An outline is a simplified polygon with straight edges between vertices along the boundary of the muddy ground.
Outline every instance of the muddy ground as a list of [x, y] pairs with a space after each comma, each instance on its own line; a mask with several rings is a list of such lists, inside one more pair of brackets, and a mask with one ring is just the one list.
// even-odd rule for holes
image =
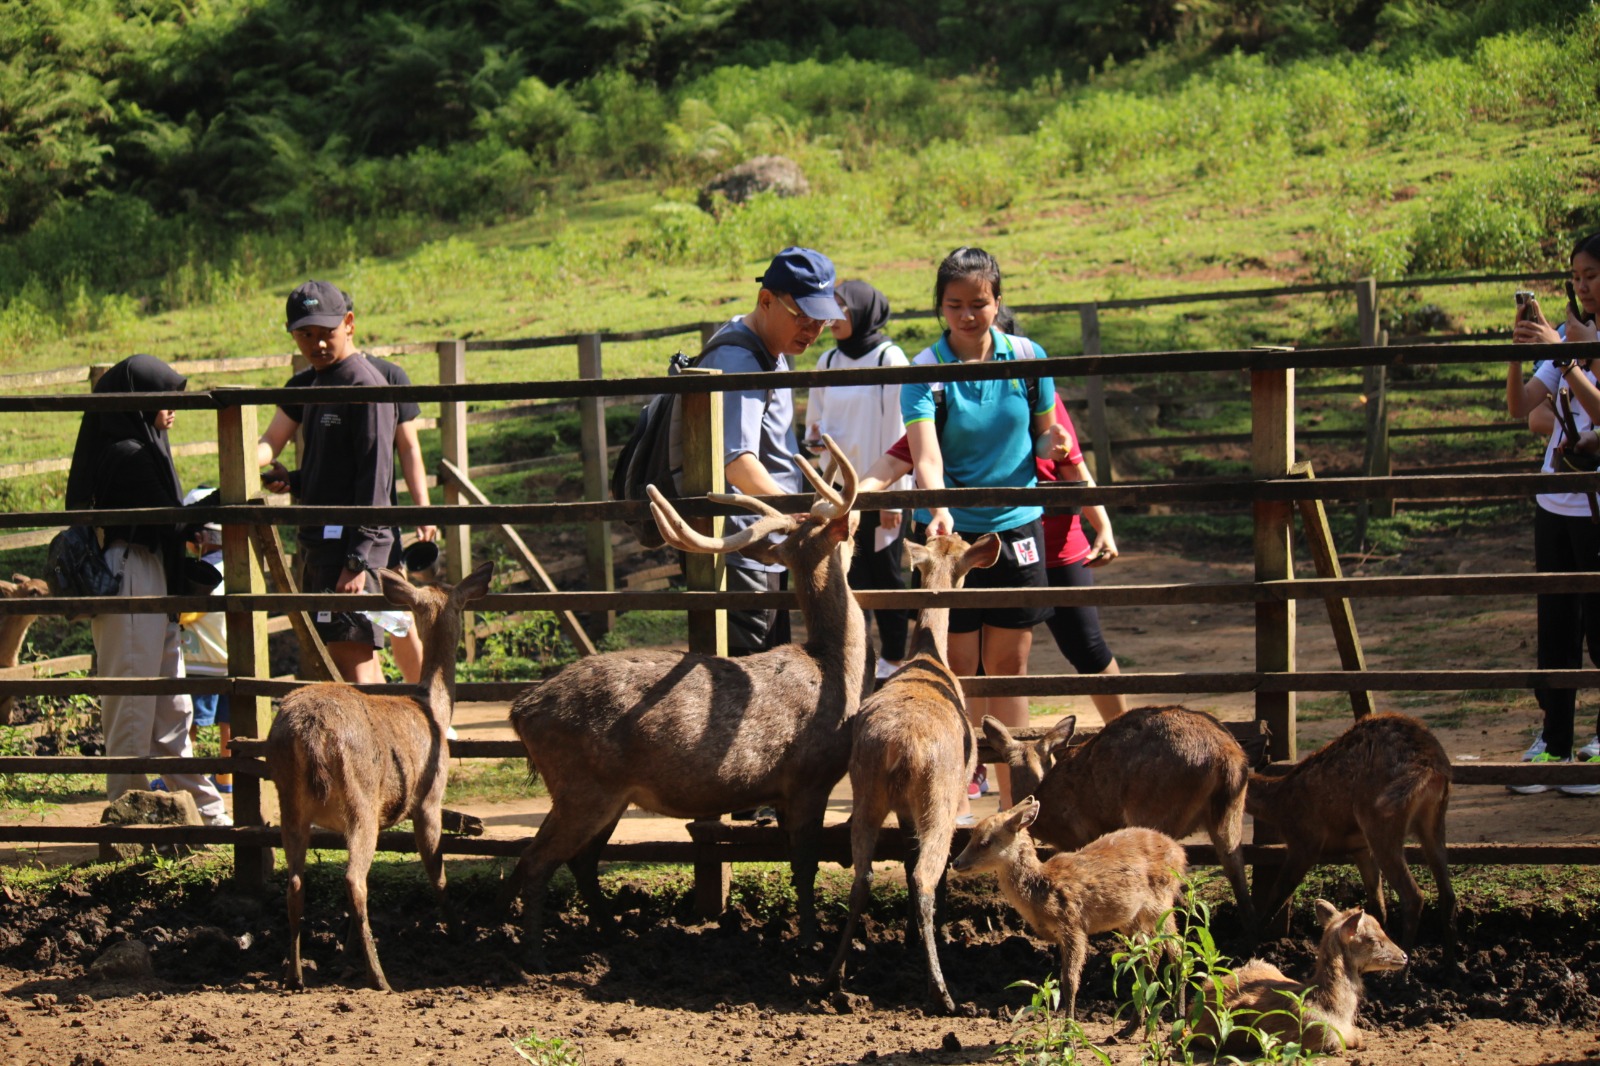
[[[847, 874], [825, 871], [824, 936], [816, 946], [799, 947], [777, 875], [740, 867], [732, 911], [719, 922], [697, 921], [685, 896], [686, 879], [619, 871], [612, 878], [620, 929], [603, 936], [573, 904], [552, 928], [547, 975], [528, 975], [519, 934], [496, 899], [502, 866], [451, 863], [452, 893], [468, 931], [447, 937], [413, 862], [374, 884], [374, 926], [395, 995], [368, 991], [339, 973], [341, 857], [332, 853], [314, 870], [308, 921], [309, 992], [290, 994], [280, 986], [286, 932], [280, 879], [263, 899], [183, 885], [153, 864], [127, 868], [91, 889], [76, 879], [40, 895], [9, 887], [0, 902], [0, 1059], [21, 1064], [168, 1063], [211, 1055], [237, 1062], [515, 1063], [511, 1041], [535, 1032], [580, 1046], [589, 1064], [678, 1064], [699, 1062], [956, 1063], [1007, 1061], [1000, 1049], [1016, 1032], [1008, 1017], [1027, 997], [1007, 984], [1053, 973], [1054, 954], [1028, 936], [985, 879], [957, 883], [940, 915], [946, 975], [961, 1008], [953, 1019], [925, 1013], [920, 961], [904, 945], [894, 889], [883, 889], [853, 959], [847, 996], [825, 997], [816, 986], [832, 952]], [[1593, 882], [1536, 869], [1520, 871], [1507, 888], [1467, 891], [1461, 968], [1444, 966], [1431, 909], [1411, 973], [1372, 977], [1362, 1015], [1369, 1046], [1344, 1058], [1362, 1063], [1600, 1063], [1600, 932], [1591, 926]], [[1357, 613], [1371, 666], [1531, 664], [1532, 604], [1487, 600], [1421, 599], [1362, 603]], [[1107, 636], [1129, 670], [1224, 669], [1253, 661], [1249, 610], [1176, 608], [1106, 613]], [[1537, 721], [1530, 699], [1521, 693], [1437, 694], [1378, 700], [1431, 722], [1454, 759], [1506, 760], [1520, 753]], [[1508, 796], [1502, 789], [1459, 788], [1452, 803], [1453, 840], [1600, 840], [1600, 799]], [[1494, 572], [1528, 568], [1497, 539], [1451, 537], [1419, 543], [1396, 572]], [[1134, 552], [1105, 579], [1140, 584], [1246, 577], [1239, 566]], [[1097, 1041], [1112, 1034], [1110, 941], [1101, 937], [1085, 974], [1079, 1012]], [[1310, 893], [1301, 891], [1293, 937], [1262, 945], [1260, 953], [1296, 977], [1310, 975]], [[1349, 709], [1329, 696], [1302, 701], [1301, 748], [1312, 748], [1345, 726]], [[88, 968], [110, 945], [132, 939], [146, 946], [152, 969], [142, 977], [95, 977]], [[1301, 606], [1301, 668], [1321, 670], [1336, 663], [1322, 614]], [[541, 807], [529, 801], [476, 808], [496, 835], [525, 836]], [[1178, 696], [1228, 718], [1250, 716], [1248, 697]], [[1244, 942], [1226, 901], [1214, 925], [1225, 951], [1238, 952]], [[1348, 905], [1360, 890], [1338, 874], [1320, 889]], [[1040, 644], [1033, 672], [1066, 672], [1054, 650]], [[1135, 1047], [1108, 1046], [1115, 1062], [1138, 1062]], [[471, 735], [489, 735], [495, 721], [463, 720]], [[1085, 701], [1060, 700], [1058, 709], [1092, 717]], [[46, 852], [19, 852], [10, 861], [42, 861]]]

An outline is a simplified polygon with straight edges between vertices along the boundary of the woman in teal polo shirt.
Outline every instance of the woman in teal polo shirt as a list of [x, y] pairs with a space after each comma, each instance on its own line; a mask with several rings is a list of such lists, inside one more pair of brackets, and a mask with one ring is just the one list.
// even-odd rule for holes
[[[1056, 423], [1053, 379], [1040, 376], [1036, 389], [1022, 376], [982, 381], [906, 384], [900, 399], [918, 486], [927, 489], [966, 487], [1030, 487], [1035, 485], [1035, 458], [1062, 459], [1069, 445], [1067, 434]], [[940, 339], [912, 360], [917, 365], [1026, 360], [1044, 356], [1034, 343], [995, 329], [1003, 283], [996, 259], [980, 249], [964, 247], [955, 250], [940, 264], [935, 287], [936, 309], [947, 327]], [[969, 541], [987, 532], [999, 533], [1004, 545], [999, 563], [967, 574], [966, 588], [1049, 587], [1045, 569], [1040, 507], [1032, 506], [919, 509], [916, 517], [928, 537], [957, 531]], [[1025, 674], [1035, 625], [1050, 616], [1049, 607], [985, 607], [951, 611], [949, 649], [951, 668], [959, 675], [1004, 676]], [[1014, 728], [1028, 724], [1026, 697], [991, 697], [967, 701], [975, 725], [988, 713]], [[998, 766], [1001, 807], [1012, 804], [1007, 768]]]

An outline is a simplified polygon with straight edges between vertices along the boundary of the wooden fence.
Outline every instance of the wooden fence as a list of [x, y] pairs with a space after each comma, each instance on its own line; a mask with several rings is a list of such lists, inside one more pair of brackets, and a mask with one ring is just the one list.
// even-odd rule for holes
[[[1296, 577], [1289, 562], [1293, 512], [1303, 502], [1527, 497], [1535, 492], [1600, 488], [1600, 475], [1574, 473], [1308, 478], [1295, 475], [1295, 371], [1307, 368], [1388, 368], [1420, 362], [1498, 362], [1516, 353], [1507, 344], [1445, 347], [1415, 345], [1292, 352], [1251, 350], [1183, 353], [1184, 369], [1249, 373], [1252, 407], [1251, 478], [1070, 488], [913, 490], [862, 496], [865, 509], [936, 503], [974, 505], [1023, 503], [1193, 506], [1249, 503], [1254, 517], [1252, 581], [1059, 589], [863, 592], [857, 597], [866, 608], [998, 604], [1253, 604], [1257, 657], [1253, 671], [970, 678], [963, 681], [972, 696], [1125, 693], [1249, 692], [1271, 733], [1274, 759], [1295, 759], [1297, 693], [1595, 686], [1598, 670], [1543, 671], [1520, 668], [1309, 672], [1296, 669], [1296, 609], [1299, 602], [1403, 596], [1508, 595], [1600, 591], [1600, 574], [1487, 574], [1414, 577]], [[234, 829], [0, 826], [0, 840], [15, 842], [177, 842], [231, 844], [237, 849], [237, 875], [245, 884], [259, 884], [276, 831], [262, 824], [260, 746], [273, 700], [298, 684], [265, 678], [265, 611], [376, 609], [384, 602], [377, 596], [267, 592], [249, 532], [253, 526], [348, 523], [351, 508], [267, 505], [258, 499], [256, 406], [285, 398], [283, 389], [232, 388], [161, 396], [161, 407], [216, 411], [223, 502], [207, 508], [0, 514], [0, 527], [212, 520], [223, 522], [225, 596], [0, 600], [0, 614], [223, 610], [229, 622], [230, 677], [215, 679], [48, 678], [0, 680], [0, 697], [36, 693], [229, 692], [239, 753], [228, 758], [3, 757], [0, 773], [233, 772], [236, 776]], [[443, 383], [435, 386], [329, 389], [321, 395], [335, 402], [439, 401], [445, 462], [466, 467], [466, 404], [478, 400], [573, 401], [594, 425], [606, 398], [676, 391], [685, 397], [685, 451], [691, 495], [681, 511], [708, 528], [725, 510], [702, 496], [720, 485], [720, 406], [713, 394], [724, 390], [838, 383], [837, 372], [800, 371], [781, 374], [695, 374], [664, 378], [472, 384], [465, 381], [466, 342], [439, 344]], [[606, 611], [653, 608], [688, 612], [692, 647], [714, 652], [726, 649], [724, 610], [792, 603], [792, 595], [717, 592], [716, 559], [690, 555], [687, 592], [618, 592], [599, 584], [584, 592], [500, 593], [481, 601], [484, 610]], [[496, 505], [463, 501], [446, 478], [446, 502], [434, 506], [359, 508], [366, 521], [387, 524], [437, 523], [447, 532], [451, 581], [472, 566], [467, 531], [488, 524], [605, 523], [644, 516], [644, 505], [606, 500], [602, 483], [590, 484], [583, 503]], [[709, 907], [723, 863], [781, 858], [781, 838], [775, 830], [694, 822], [691, 843], [612, 844], [606, 859], [694, 862]], [[1600, 782], [1600, 764], [1552, 765], [1469, 763], [1454, 768], [1459, 785]], [[1172, 353], [1059, 357], [1039, 365], [1059, 380], [1170, 371]], [[1454, 862], [1600, 862], [1600, 845], [1466, 845], [1451, 847]], [[0, 412], [122, 410], [149, 407], [151, 397], [76, 395], [0, 397]], [[854, 371], [859, 384], [1008, 377], [1015, 368], [988, 363]], [[521, 754], [515, 742], [453, 742], [453, 757], [497, 758]], [[454, 837], [445, 846], [454, 853], [503, 854], [519, 851], [520, 842]], [[460, 683], [461, 701], [508, 699], [527, 683]], [[835, 833], [824, 857], [843, 860], [848, 844]], [[382, 847], [409, 851], [410, 837], [386, 833]], [[1274, 861], [1272, 845], [1250, 848], [1251, 861]], [[794, 511], [805, 497], [771, 497], [781, 510]], [[598, 370], [598, 341], [577, 339], [591, 351]], [[896, 853], [897, 837], [888, 834], [884, 854]], [[1199, 849], [1191, 860], [1209, 863], [1209, 849]], [[586, 434], [586, 449], [604, 443]]]

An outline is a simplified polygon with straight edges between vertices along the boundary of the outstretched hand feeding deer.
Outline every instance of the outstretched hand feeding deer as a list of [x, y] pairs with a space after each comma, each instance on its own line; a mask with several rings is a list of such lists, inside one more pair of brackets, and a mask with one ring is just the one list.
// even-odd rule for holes
[[802, 458], [799, 465], [817, 493], [806, 516], [784, 515], [751, 496], [715, 494], [710, 499], [738, 505], [762, 516], [753, 525], [724, 538], [708, 538], [690, 528], [663, 496], [651, 489], [651, 511], [667, 542], [684, 551], [720, 554], [735, 552], [786, 566], [806, 621], [807, 641], [736, 659], [664, 650], [620, 651], [584, 658], [516, 697], [510, 719], [551, 799], [551, 808], [519, 862], [507, 891], [524, 897], [527, 947], [533, 965], [543, 964], [543, 907], [548, 881], [559, 864], [568, 863], [592, 912], [606, 912], [596, 873], [600, 852], [629, 804], [672, 817], [700, 818], [771, 803], [788, 833], [803, 943], [815, 938], [814, 889], [821, 826], [829, 792], [848, 769], [852, 720], [872, 680], [872, 656], [863, 617], [846, 583], [852, 544], [849, 515], [856, 493], [856, 473], [835, 443], [828, 441], [844, 484], [837, 492]]
[[494, 564], [485, 561], [457, 586], [415, 587], [391, 570], [377, 571], [386, 599], [411, 611], [425, 650], [416, 697], [370, 695], [340, 682], [306, 685], [286, 696], [266, 741], [266, 761], [279, 797], [288, 880], [287, 904], [290, 933], [289, 985], [303, 987], [300, 934], [305, 892], [303, 873], [312, 824], [345, 833], [349, 855], [346, 878], [353, 918], [345, 948], [351, 955], [358, 947], [371, 985], [389, 992], [369, 925], [366, 881], [380, 831], [410, 817], [422, 863], [444, 908], [445, 875], [440, 851], [441, 807], [447, 780], [448, 746], [445, 737], [454, 710], [456, 661], [465, 605], [487, 593]]

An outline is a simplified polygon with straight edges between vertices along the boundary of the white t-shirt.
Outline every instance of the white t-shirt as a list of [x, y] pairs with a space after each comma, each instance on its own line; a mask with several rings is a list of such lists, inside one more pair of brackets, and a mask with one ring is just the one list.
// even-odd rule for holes
[[[1568, 492], [1564, 493], [1543, 493], [1536, 496], [1538, 505], [1546, 510], [1559, 515], [1587, 518], [1591, 516], [1587, 494]], [[1566, 435], [1558, 417], [1546, 449], [1543, 472], [1550, 473], [1569, 472], [1558, 453]], [[1537, 368], [1533, 376], [1543, 383], [1560, 404], [1561, 371], [1551, 362], [1547, 361]], [[1572, 399], [1571, 404], [1574, 425], [1580, 433], [1596, 427], [1578, 400]], [[1597, 380], [1594, 371], [1583, 371], [1593, 381]]]
[[[807, 423], [833, 438], [857, 472], [862, 475], [906, 433], [900, 406], [900, 384], [814, 387], [810, 390]], [[910, 365], [908, 358], [897, 345], [887, 341], [857, 359], [847, 356], [836, 348], [824, 353], [818, 360], [817, 369], [844, 370]], [[884, 487], [888, 490], [910, 489], [914, 485], [909, 474]]]

